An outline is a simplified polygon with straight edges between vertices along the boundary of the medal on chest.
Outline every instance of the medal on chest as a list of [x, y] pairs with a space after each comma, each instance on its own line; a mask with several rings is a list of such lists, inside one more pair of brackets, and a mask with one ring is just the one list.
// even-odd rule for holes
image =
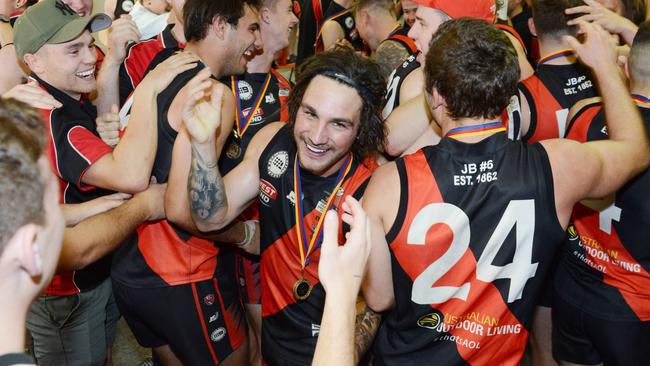
[[231, 76], [231, 88], [235, 94], [236, 105], [237, 109], [235, 124], [233, 131], [233, 138], [228, 146], [226, 150], [226, 156], [231, 159], [235, 160], [240, 158], [243, 152], [241, 140], [252, 121], [265, 95], [271, 80], [271, 73], [268, 73], [261, 89], [254, 99], [253, 105], [246, 116], [244, 113], [244, 109], [242, 106], [242, 99], [238, 85], [237, 76]]
[[294, 298], [298, 301], [304, 301], [309, 297], [312, 291], [313, 287], [305, 277], [305, 269], [309, 262], [309, 258], [313, 251], [320, 246], [323, 236], [322, 232], [324, 219], [328, 210], [331, 208], [335, 197], [340, 196], [338, 193], [346, 177], [351, 170], [353, 157], [349, 154], [339, 171], [336, 179], [335, 186], [331, 191], [321, 214], [316, 225], [312, 231], [311, 237], [307, 238], [306, 226], [302, 203], [302, 190], [298, 157], [296, 156], [294, 164], [294, 187], [296, 199], [296, 203], [294, 207], [296, 235], [298, 244], [301, 262], [301, 274], [293, 286], [293, 290]]

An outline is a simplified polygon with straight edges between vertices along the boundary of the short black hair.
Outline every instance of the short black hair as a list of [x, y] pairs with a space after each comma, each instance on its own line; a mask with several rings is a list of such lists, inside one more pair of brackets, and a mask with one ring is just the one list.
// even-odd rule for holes
[[543, 38], [550, 37], [557, 40], [566, 35], [576, 36], [577, 32], [577, 26], [571, 26], [567, 25], [567, 21], [583, 15], [579, 14], [568, 15], [564, 13], [566, 9], [578, 6], [585, 5], [584, 1], [580, 0], [532, 0], [532, 8], [533, 20], [538, 37]]
[[648, 62], [648, 57], [650, 57], [650, 21], [647, 21], [640, 24], [636, 35], [635, 35], [628, 59], [628, 67], [630, 74], [631, 80], [633, 84], [642, 83], [647, 85], [650, 81], [650, 62]]
[[187, 0], [183, 8], [184, 34], [187, 42], [195, 42], [204, 39], [207, 35], [209, 28], [217, 17], [223, 17], [231, 26], [236, 27], [240, 18], [244, 16], [246, 5], [258, 11], [261, 5], [260, 0]]
[[482, 20], [467, 18], [458, 18], [443, 23], [432, 38], [424, 67], [426, 92], [430, 94], [434, 87], [446, 102], [448, 114], [452, 119], [469, 118], [493, 118], [499, 116], [508, 105], [511, 97], [515, 94], [520, 72], [516, 51], [504, 32]]
[[381, 115], [384, 104], [384, 97], [386, 82], [379, 66], [374, 61], [358, 55], [352, 50], [346, 47], [337, 47], [332, 50], [315, 54], [303, 62], [299, 67], [297, 72], [296, 83], [288, 99], [289, 122], [292, 128], [295, 122], [304, 94], [312, 80], [317, 76], [322, 75], [356, 89], [363, 102], [360, 118], [360, 125], [357, 138], [351, 149], [356, 159], [363, 160], [377, 152], [380, 147], [384, 145], [386, 133]]

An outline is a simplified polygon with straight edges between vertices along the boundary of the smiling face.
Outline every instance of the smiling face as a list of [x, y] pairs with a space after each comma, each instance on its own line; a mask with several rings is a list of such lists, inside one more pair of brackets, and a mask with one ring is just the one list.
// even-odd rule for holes
[[259, 21], [257, 12], [246, 4], [244, 16], [239, 19], [237, 26], [226, 24], [226, 49], [227, 57], [224, 58], [227, 63], [224, 69], [224, 75], [236, 75], [245, 72], [247, 63], [254, 58], [262, 46]]
[[293, 130], [294, 138], [296, 142], [300, 166], [313, 174], [323, 176], [332, 174], [340, 168], [356, 139], [359, 130], [362, 101], [356, 90], [327, 77], [320, 75], [313, 78], [306, 90], [297, 113]]
[[265, 49], [269, 49], [271, 52], [275, 52], [289, 46], [289, 38], [291, 33], [298, 23], [298, 20], [293, 11], [293, 5], [291, 0], [279, 0], [268, 9], [268, 22], [264, 22], [269, 26], [265, 26], [263, 37], [264, 45]]
[[424, 59], [429, 50], [429, 44], [435, 32], [437, 31], [441, 24], [448, 20], [448, 17], [440, 11], [429, 7], [421, 6], [417, 8], [415, 22], [409, 31], [408, 36], [413, 39], [417, 47], [420, 52], [418, 56], [418, 61], [424, 64]]
[[82, 94], [90, 93], [96, 89], [95, 68], [97, 57], [94, 41], [89, 31], [85, 30], [79, 37], [71, 41], [59, 44], [47, 44], [34, 54], [25, 54], [25, 59], [31, 70], [35, 72], [41, 79], [75, 99], [79, 99]]
[[418, 7], [418, 4], [412, 0], [401, 0], [403, 15], [405, 23], [410, 27], [412, 27], [415, 22], [416, 11]]

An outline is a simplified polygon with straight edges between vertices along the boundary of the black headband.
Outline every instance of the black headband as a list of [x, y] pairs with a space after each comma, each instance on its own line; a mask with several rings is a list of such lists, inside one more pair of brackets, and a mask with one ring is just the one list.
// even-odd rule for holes
[[374, 99], [372, 95], [368, 90], [368, 89], [353, 80], [347, 76], [338, 72], [329, 69], [325, 69], [325, 70], [318, 72], [317, 75], [322, 75], [335, 80], [352, 88], [356, 90], [360, 94], [362, 98], [374, 103]]

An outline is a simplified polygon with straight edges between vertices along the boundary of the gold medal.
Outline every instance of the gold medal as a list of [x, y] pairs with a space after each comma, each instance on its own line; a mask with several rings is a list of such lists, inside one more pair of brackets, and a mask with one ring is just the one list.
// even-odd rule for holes
[[307, 299], [311, 293], [312, 289], [312, 285], [306, 280], [303, 278], [299, 278], [294, 285], [293, 290], [294, 296], [297, 301], [303, 301]]

